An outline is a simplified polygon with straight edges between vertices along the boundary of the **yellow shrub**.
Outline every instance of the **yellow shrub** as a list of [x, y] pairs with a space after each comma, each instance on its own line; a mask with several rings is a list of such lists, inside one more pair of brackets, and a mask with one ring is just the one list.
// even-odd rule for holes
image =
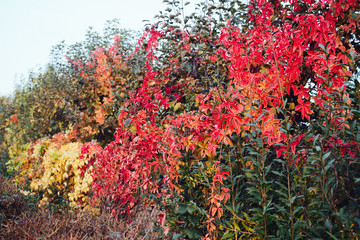
[[24, 186], [28, 186], [33, 193], [39, 193], [42, 197], [40, 204], [42, 206], [49, 204], [51, 201], [59, 197], [65, 198], [71, 207], [83, 206], [84, 207], [89, 204], [89, 194], [93, 180], [91, 174], [92, 166], [88, 167], [88, 159], [101, 147], [93, 143], [88, 150], [88, 153], [81, 158], [81, 150], [84, 144], [77, 142], [71, 142], [67, 138], [67, 134], [59, 134], [50, 139], [46, 138], [40, 139], [34, 142], [24, 146], [21, 150], [13, 154], [13, 160], [9, 164], [13, 170], [17, 172], [14, 180]]
[[42, 205], [47, 204], [47, 200], [52, 199], [56, 193], [52, 192], [55, 190], [58, 194], [63, 194], [69, 201], [70, 206], [75, 207], [79, 205], [79, 204], [84, 205], [90, 201], [88, 195], [92, 181], [91, 172], [91, 168], [87, 169], [82, 175], [80, 170], [85, 166], [86, 161], [80, 158], [81, 153], [82, 143], [74, 142], [76, 143], [71, 143], [61, 146], [57, 146], [57, 144], [51, 144], [43, 157], [43, 163], [44, 173], [31, 181], [31, 185], [30, 186], [32, 191], [40, 191], [44, 192], [44, 201], [41, 202]]

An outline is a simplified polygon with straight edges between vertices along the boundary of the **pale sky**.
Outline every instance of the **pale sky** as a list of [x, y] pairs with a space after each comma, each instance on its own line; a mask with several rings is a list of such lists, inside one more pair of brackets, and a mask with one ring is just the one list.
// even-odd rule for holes
[[96, 31], [101, 32], [106, 21], [111, 19], [120, 18], [122, 28], [128, 28], [136, 30], [142, 30], [144, 23], [144, 19], [154, 22], [153, 17], [166, 7], [161, 0], [0, 0], [0, 95], [8, 95], [14, 90], [15, 82], [19, 83], [20, 78], [27, 78], [30, 69], [35, 70], [45, 65], [49, 60], [50, 48], [64, 40], [66, 44], [71, 44], [85, 39], [85, 33], [89, 26], [93, 26]]

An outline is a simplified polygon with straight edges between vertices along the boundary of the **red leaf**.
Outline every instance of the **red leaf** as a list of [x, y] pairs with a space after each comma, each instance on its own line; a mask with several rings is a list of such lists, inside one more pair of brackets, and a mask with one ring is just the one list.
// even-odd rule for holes
[[313, 112], [310, 108], [311, 105], [310, 102], [304, 102], [300, 97], [298, 100], [299, 104], [300, 105], [296, 106], [295, 110], [297, 111], [301, 111], [301, 115], [303, 119], [306, 118], [310, 121], [310, 114], [314, 113]]

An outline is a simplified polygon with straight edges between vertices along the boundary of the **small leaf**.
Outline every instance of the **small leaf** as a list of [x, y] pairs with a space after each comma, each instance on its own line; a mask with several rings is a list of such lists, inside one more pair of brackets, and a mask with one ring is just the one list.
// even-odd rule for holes
[[323, 155], [323, 160], [324, 160], [330, 156], [331, 152], [328, 152]]
[[192, 239], [198, 239], [203, 236], [196, 230], [194, 229], [184, 229], [184, 231], [189, 238]]
[[174, 107], [174, 111], [176, 111], [180, 108], [181, 104], [179, 101], [178, 103], [176, 103]]
[[234, 232], [230, 232], [228, 231], [230, 230], [226, 231], [224, 235], [223, 235], [221, 239], [233, 239], [234, 235]]
[[179, 237], [183, 237], [185, 235], [182, 233], [178, 233], [173, 235], [173, 240], [177, 240]]
[[355, 59], [355, 51], [354, 50], [350, 50], [351, 59]]
[[179, 214], [184, 214], [188, 211], [187, 210], [186, 206], [180, 205], [182, 206], [180, 206], [176, 209], [176, 213]]
[[194, 206], [190, 205], [189, 204], [186, 208], [188, 213], [192, 214], [192, 213], [196, 211], [196, 208]]
[[236, 230], [241, 231], [241, 230], [237, 223], [234, 221], [233, 224]]
[[327, 235], [328, 233], [330, 235], [332, 239], [337, 240], [339, 239], [334, 236], [334, 235], [327, 231]]

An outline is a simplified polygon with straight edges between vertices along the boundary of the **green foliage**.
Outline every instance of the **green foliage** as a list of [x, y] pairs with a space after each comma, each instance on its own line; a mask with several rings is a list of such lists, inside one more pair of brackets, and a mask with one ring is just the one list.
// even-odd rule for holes
[[[7, 172], [5, 163], [9, 160], [8, 154], [8, 150], [7, 146], [5, 142], [5, 136], [6, 128], [15, 121], [16, 121], [13, 114], [15, 113], [15, 109], [13, 107], [11, 103], [11, 98], [7, 97], [0, 97], [0, 174], [6, 176]], [[9, 120], [12, 119], [13, 121]]]
[[[120, 35], [119, 48], [117, 48], [117, 54], [128, 55], [131, 48], [134, 45], [133, 38], [137, 33], [129, 30], [120, 29], [118, 20], [107, 21], [102, 35], [94, 31], [90, 28], [86, 35], [86, 40], [69, 46], [64, 43], [62, 43], [54, 47], [51, 54], [52, 60], [42, 73], [31, 73], [27, 82], [16, 90], [10, 104], [18, 120], [16, 124], [6, 126], [8, 129], [7, 145], [12, 146], [17, 142], [21, 145], [40, 138], [50, 136], [62, 131], [66, 131], [71, 126], [78, 130], [78, 136], [81, 141], [90, 140], [94, 138], [104, 143], [109, 142], [116, 127], [116, 120], [117, 112], [110, 112], [108, 116], [108, 120], [104, 123], [96, 121], [96, 111], [104, 102], [104, 94], [96, 89], [100, 88], [96, 81], [89, 81], [80, 75], [78, 66], [73, 63], [78, 61], [89, 62], [95, 57], [92, 54], [94, 50], [100, 47], [108, 48], [113, 41], [114, 35]], [[67, 61], [65, 56], [74, 61], [71, 62]], [[95, 71], [91, 68], [88, 68], [89, 71]], [[3, 110], [8, 114], [9, 110]], [[113, 109], [110, 105], [108, 108]]]

